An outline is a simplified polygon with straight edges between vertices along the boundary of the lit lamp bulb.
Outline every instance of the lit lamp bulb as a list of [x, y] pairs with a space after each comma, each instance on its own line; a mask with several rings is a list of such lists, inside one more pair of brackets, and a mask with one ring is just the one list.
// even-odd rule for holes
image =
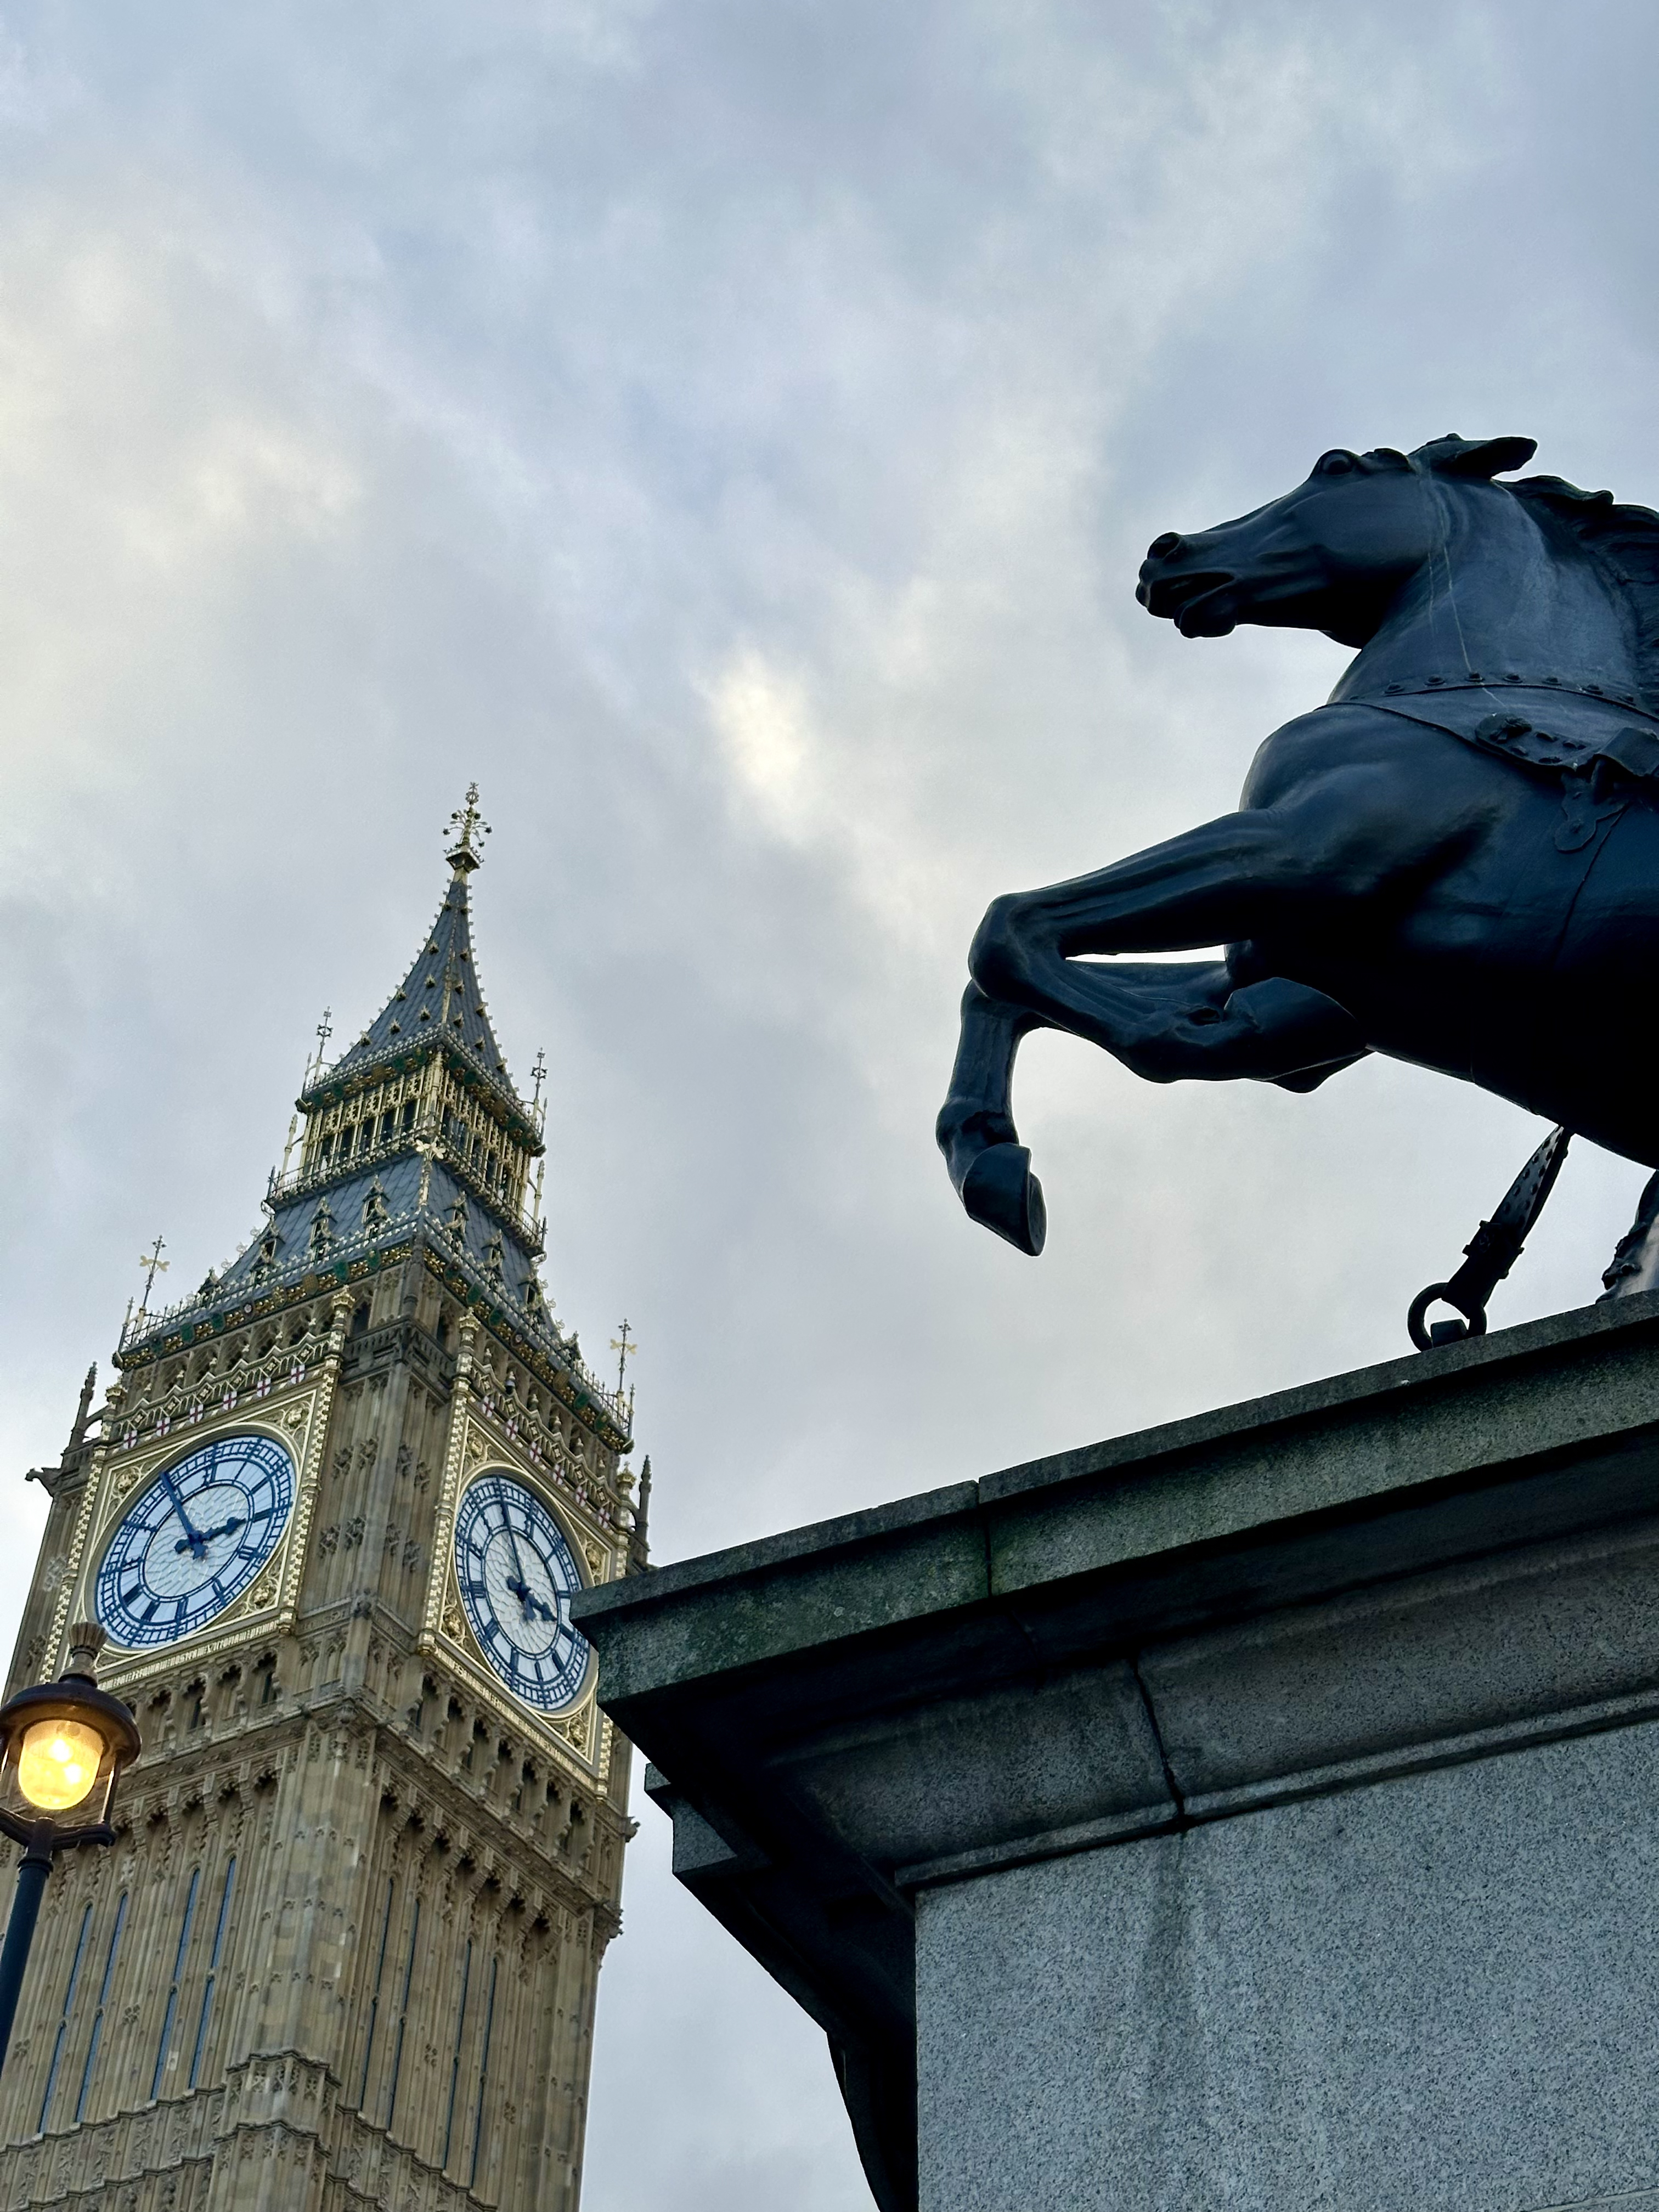
[[94, 1729], [74, 1720], [57, 1718], [38, 1722], [26, 1729], [17, 1765], [18, 1787], [30, 1803], [46, 1812], [58, 1813], [79, 1804], [91, 1791], [98, 1778], [106, 1747], [102, 1738]]

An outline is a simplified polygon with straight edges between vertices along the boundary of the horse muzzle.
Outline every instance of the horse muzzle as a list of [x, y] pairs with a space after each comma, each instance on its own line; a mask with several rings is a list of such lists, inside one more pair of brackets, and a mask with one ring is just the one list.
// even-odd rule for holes
[[1233, 571], [1216, 568], [1173, 569], [1170, 564], [1190, 550], [1173, 535], [1156, 540], [1140, 569], [1136, 598], [1154, 617], [1172, 620], [1182, 635], [1190, 637], [1225, 635], [1236, 626], [1237, 612], [1233, 594], [1237, 580]]

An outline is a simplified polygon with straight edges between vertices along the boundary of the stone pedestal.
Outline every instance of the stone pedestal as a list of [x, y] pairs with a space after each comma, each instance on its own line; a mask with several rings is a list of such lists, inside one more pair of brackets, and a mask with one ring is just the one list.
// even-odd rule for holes
[[1023, 1467], [591, 1593], [582, 1602], [609, 1711], [653, 1761], [651, 1791], [674, 1817], [676, 1873], [826, 2028], [875, 2198], [885, 2212], [1659, 2212], [1659, 1297], [1644, 1295]]

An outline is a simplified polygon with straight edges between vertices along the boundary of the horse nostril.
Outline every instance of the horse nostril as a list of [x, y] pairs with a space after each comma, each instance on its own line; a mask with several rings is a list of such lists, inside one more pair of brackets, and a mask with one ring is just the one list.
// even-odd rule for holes
[[1149, 545], [1147, 556], [1148, 559], [1159, 559], [1171, 555], [1182, 548], [1182, 541], [1178, 533], [1170, 532], [1161, 534]]

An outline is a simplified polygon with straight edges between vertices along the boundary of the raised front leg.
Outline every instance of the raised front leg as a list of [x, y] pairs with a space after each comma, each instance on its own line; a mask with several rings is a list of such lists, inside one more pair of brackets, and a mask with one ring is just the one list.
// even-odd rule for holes
[[990, 995], [1044, 1011], [1057, 962], [1082, 956], [1174, 951], [1283, 933], [1313, 918], [1373, 898], [1403, 866], [1422, 865], [1423, 850], [1401, 851], [1391, 809], [1357, 803], [1382, 795], [1362, 787], [1377, 780], [1356, 774], [1326, 776], [1292, 805], [1239, 811], [1081, 878], [994, 901], [969, 949], [969, 972]]
[[1362, 1035], [1346, 1011], [1316, 990], [1275, 977], [1236, 990], [1224, 963], [1130, 963], [1066, 968], [1079, 984], [1078, 1001], [1065, 1016], [1012, 1006], [970, 982], [963, 1000], [961, 1038], [951, 1086], [935, 1131], [952, 1181], [969, 1215], [1030, 1255], [1041, 1251], [1046, 1235], [1046, 1209], [1027, 1148], [1020, 1145], [1012, 1112], [1012, 1071], [1020, 1040], [1036, 1028], [1059, 1027], [1100, 1044], [1148, 1079], [1266, 1080], [1308, 1090], [1368, 1050]]
[[1393, 755], [1346, 756], [1333, 767], [1310, 766], [1291, 751], [1297, 780], [1284, 797], [1232, 813], [1081, 878], [994, 902], [969, 955], [977, 994], [964, 1000], [963, 1051], [938, 1133], [968, 1211], [1028, 1252], [1042, 1246], [1042, 1203], [1008, 1110], [1008, 1079], [1019, 1037], [1034, 1026], [1054, 1026], [1097, 1042], [1149, 1080], [1256, 1079], [1305, 1090], [1367, 1051], [1367, 1040], [1345, 1009], [1322, 994], [1280, 977], [1236, 990], [1221, 963], [1146, 965], [1097, 957], [1180, 950], [1250, 939], [1313, 939], [1333, 921], [1374, 902], [1406, 877], [1419, 883], [1480, 830], [1466, 808], [1424, 809], [1420, 789]]

